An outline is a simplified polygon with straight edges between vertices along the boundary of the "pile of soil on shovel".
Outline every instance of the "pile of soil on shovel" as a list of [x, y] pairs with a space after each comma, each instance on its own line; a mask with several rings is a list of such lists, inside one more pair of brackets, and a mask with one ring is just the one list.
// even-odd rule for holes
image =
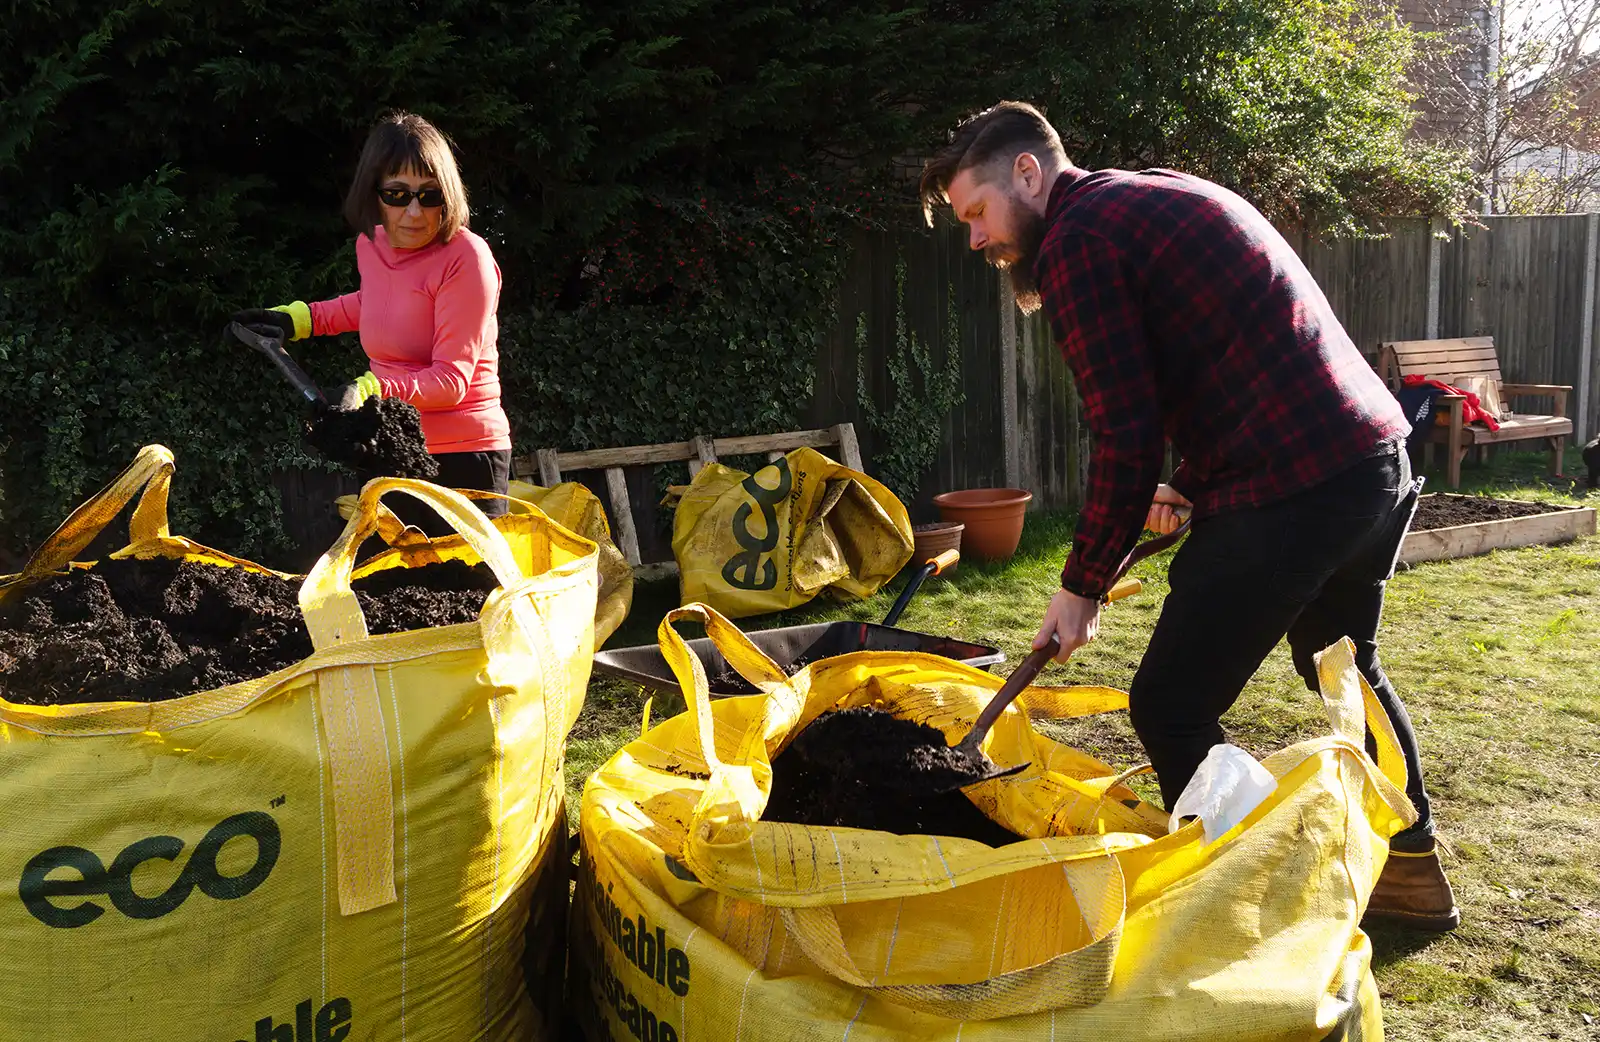
[[[773, 763], [773, 784], [763, 820], [817, 826], [851, 827], [907, 835], [922, 834], [965, 838], [1000, 847], [1023, 838], [986, 817], [959, 789], [940, 793], [938, 789], [973, 778], [969, 765], [953, 755], [942, 732], [927, 725], [902, 720], [876, 708], [862, 707], [824, 713], [791, 742]], [[894, 778], [892, 787], [883, 782]]]
[[1547, 505], [1495, 499], [1483, 496], [1457, 497], [1433, 495], [1420, 497], [1411, 530], [1416, 531], [1432, 530], [1483, 522], [1538, 515], [1553, 512], [1556, 508]]
[[418, 410], [398, 398], [368, 398], [358, 410], [324, 409], [306, 424], [305, 442], [327, 459], [346, 465], [359, 473], [408, 478], [432, 479], [438, 476], [438, 464], [428, 453]]
[[[313, 649], [298, 606], [298, 582], [239, 569], [165, 559], [111, 560], [44, 581], [0, 609], [0, 696], [12, 702], [37, 705], [164, 700], [260, 677], [309, 656]], [[390, 569], [353, 584], [371, 633], [380, 634], [475, 621], [496, 580], [486, 566], [453, 561], [411, 569]]]

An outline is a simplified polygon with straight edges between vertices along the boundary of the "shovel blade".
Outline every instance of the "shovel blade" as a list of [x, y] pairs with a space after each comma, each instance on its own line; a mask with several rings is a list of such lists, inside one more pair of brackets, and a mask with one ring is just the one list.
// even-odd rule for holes
[[992, 769], [970, 782], [964, 784], [959, 788], [965, 788], [970, 786], [1011, 776], [1018, 774], [1025, 770], [1030, 764], [1025, 763], [1011, 767], [1001, 767], [997, 765]]
[[962, 779], [959, 783], [935, 787], [930, 790], [934, 795], [963, 790], [972, 786], [1016, 775], [1027, 769], [1031, 765], [1026, 763], [1010, 767], [1001, 767], [991, 763], [988, 769], [982, 773]]

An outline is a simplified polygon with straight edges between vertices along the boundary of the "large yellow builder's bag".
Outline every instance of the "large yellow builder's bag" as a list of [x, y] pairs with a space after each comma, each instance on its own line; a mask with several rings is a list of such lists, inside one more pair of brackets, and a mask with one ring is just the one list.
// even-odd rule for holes
[[[582, 704], [592, 657], [596, 547], [534, 512], [494, 526], [461, 495], [422, 482], [386, 478], [368, 484], [344, 533], [303, 582], [299, 599], [316, 652], [288, 668], [245, 683], [157, 702], [37, 706], [0, 701], [0, 859], [11, 882], [0, 891], [0, 943], [12, 972], [0, 976], [0, 1040], [168, 1042], [363, 1042], [401, 1039], [500, 1042], [553, 1037], [558, 1019], [568, 858], [563, 809], [563, 742]], [[375, 527], [380, 495], [410, 494], [438, 511], [460, 535], [433, 543], [439, 555], [488, 564], [500, 582], [474, 623], [369, 637], [351, 582], [355, 550]], [[69, 518], [0, 597], [66, 565], [143, 488], [122, 557], [174, 557], [244, 568], [256, 567], [169, 534], [166, 516], [172, 454], [151, 446], [114, 483]], [[375, 556], [361, 571], [408, 566], [402, 549]]]
[[825, 591], [845, 601], [870, 596], [904, 567], [913, 554], [913, 533], [906, 509], [888, 488], [865, 474], [840, 465], [812, 449], [802, 447], [750, 475], [715, 462], [705, 465], [680, 497], [674, 518], [672, 547], [679, 570], [682, 603], [705, 603], [733, 618], [784, 610], [803, 604]]
[[579, 482], [563, 482], [549, 488], [515, 480], [510, 482], [510, 509], [513, 514], [525, 512], [531, 506], [562, 526], [596, 543], [599, 590], [595, 620], [595, 647], [600, 648], [627, 618], [633, 602], [634, 574], [632, 567], [614, 541], [604, 509], [598, 497]]
[[[1081, 716], [1125, 707], [1125, 694], [1105, 688], [1029, 688], [991, 731], [984, 750], [1000, 766], [1030, 765], [1020, 774], [965, 790], [986, 815], [1027, 839], [996, 848], [966, 839], [762, 822], [772, 778], [771, 762], [805, 726], [826, 710], [872, 704], [960, 738], [1002, 679], [934, 656], [862, 652], [821, 661], [789, 679], [723, 618], [696, 605], [670, 616], [660, 630], [661, 645], [689, 698], [689, 712], [651, 727], [591, 776], [583, 795], [570, 995], [592, 1038], [673, 1040], [1120, 1039], [1320, 1040], [1381, 1038], [1381, 1014], [1360, 917], [1394, 834], [1414, 819], [1395, 735], [1343, 642], [1322, 653], [1318, 668], [1333, 733], [1287, 748], [1263, 761], [1277, 787], [1246, 819], [1207, 846], [1198, 820], [1167, 836], [1164, 815], [1140, 801], [1111, 767], [1034, 731], [1028, 717]], [[766, 693], [710, 702], [704, 670], [670, 626], [675, 618], [702, 621], [727, 660]], [[1377, 736], [1377, 763], [1363, 749], [1364, 724]]]
[[[624, 622], [632, 606], [635, 573], [614, 541], [600, 499], [579, 482], [566, 482], [547, 488], [516, 480], [509, 482], [509, 514], [541, 513], [555, 523], [597, 544], [597, 569], [599, 584], [595, 621], [595, 647], [599, 649]], [[417, 548], [410, 559], [417, 564], [426, 563], [426, 552], [419, 550], [429, 537], [415, 529], [407, 529], [404, 523], [385, 507], [380, 507], [377, 534], [392, 546]], [[335, 503], [342, 517], [348, 520], [354, 513], [357, 496], [340, 496]], [[471, 499], [491, 498], [490, 493], [464, 492]]]

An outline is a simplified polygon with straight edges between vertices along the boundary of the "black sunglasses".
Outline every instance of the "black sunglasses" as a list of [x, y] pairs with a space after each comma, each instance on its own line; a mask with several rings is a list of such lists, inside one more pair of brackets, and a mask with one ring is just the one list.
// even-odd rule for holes
[[385, 205], [398, 208], [408, 206], [412, 199], [416, 198], [420, 205], [425, 208], [441, 208], [445, 202], [444, 190], [439, 187], [430, 187], [414, 191], [404, 188], [380, 187], [377, 192], [380, 199]]

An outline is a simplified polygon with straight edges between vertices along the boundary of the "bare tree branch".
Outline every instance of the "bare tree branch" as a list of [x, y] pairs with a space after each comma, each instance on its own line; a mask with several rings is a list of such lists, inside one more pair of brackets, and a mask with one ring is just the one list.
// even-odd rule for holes
[[1486, 0], [1478, 6], [1451, 0], [1405, 0], [1403, 12], [1425, 31], [1411, 74], [1423, 115], [1420, 126], [1428, 136], [1447, 138], [1468, 149], [1479, 172], [1487, 212], [1573, 209], [1600, 205], [1600, 73], [1600, 4], [1593, 0]]

